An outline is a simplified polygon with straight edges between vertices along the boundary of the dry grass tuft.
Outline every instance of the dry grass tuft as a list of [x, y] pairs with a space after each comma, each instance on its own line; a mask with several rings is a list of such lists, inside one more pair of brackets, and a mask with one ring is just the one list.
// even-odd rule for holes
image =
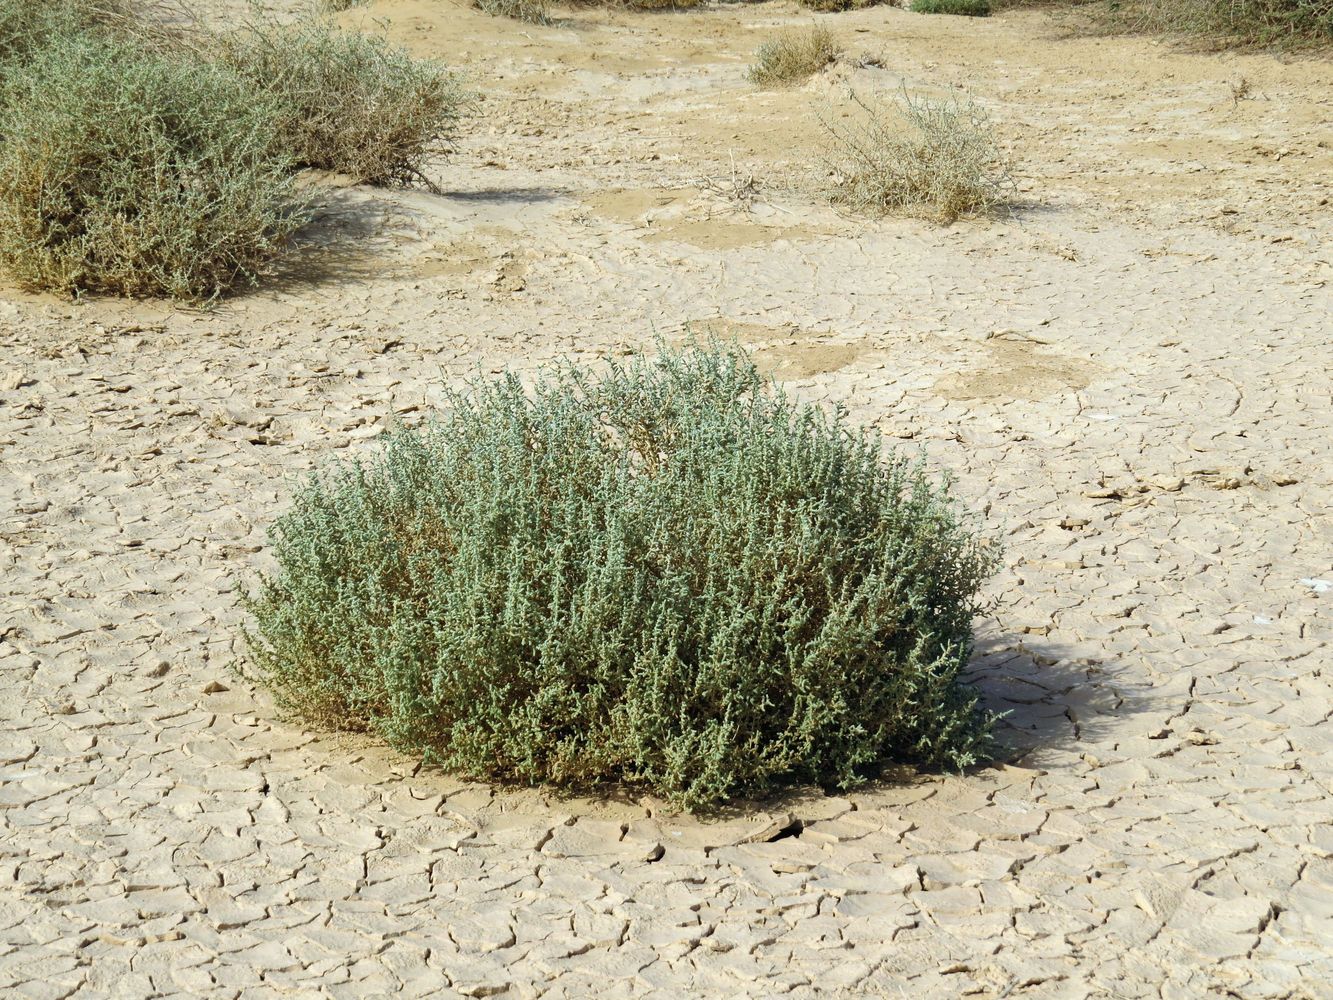
[[551, 22], [547, 0], [475, 0], [475, 6], [483, 12], [493, 16], [506, 17], [538, 25], [545, 25]]
[[836, 60], [840, 50], [829, 31], [823, 25], [814, 25], [808, 28], [783, 32], [762, 43], [756, 51], [755, 62], [749, 69], [747, 76], [751, 82], [764, 87], [790, 84], [803, 80], [820, 71]]
[[946, 223], [965, 216], [987, 213], [1006, 203], [1015, 190], [1007, 158], [1000, 149], [987, 115], [974, 104], [951, 97], [941, 101], [904, 93], [897, 102], [870, 103], [853, 93], [856, 114], [852, 124], [835, 123], [829, 115], [823, 121], [833, 140], [838, 159], [833, 200], [857, 211], [881, 214], [896, 212], [919, 213]]

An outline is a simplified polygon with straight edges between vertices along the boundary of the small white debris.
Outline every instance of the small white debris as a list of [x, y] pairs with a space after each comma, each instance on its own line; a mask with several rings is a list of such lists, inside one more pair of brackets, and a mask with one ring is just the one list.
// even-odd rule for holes
[[1333, 581], [1313, 578], [1304, 578], [1299, 581], [1302, 585], [1309, 587], [1316, 593], [1326, 593], [1333, 589]]

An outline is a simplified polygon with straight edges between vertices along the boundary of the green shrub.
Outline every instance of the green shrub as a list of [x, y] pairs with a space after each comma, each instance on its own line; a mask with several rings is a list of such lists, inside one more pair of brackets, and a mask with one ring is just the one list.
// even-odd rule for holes
[[834, 169], [839, 182], [831, 192], [834, 200], [861, 212], [884, 213], [897, 211], [920, 212], [948, 223], [962, 216], [988, 212], [1005, 203], [1015, 190], [1007, 161], [995, 139], [988, 117], [975, 105], [952, 96], [944, 101], [904, 94], [896, 104], [870, 103], [853, 94], [857, 114], [849, 126], [825, 120], [838, 160]]
[[971, 16], [980, 17], [989, 16], [991, 12], [989, 0], [912, 0], [910, 10], [917, 13]]
[[884, 759], [964, 766], [986, 748], [989, 723], [957, 676], [969, 659], [978, 588], [994, 561], [942, 487], [930, 484], [919, 465], [881, 453], [877, 438], [786, 397], [737, 350], [713, 345], [667, 352], [657, 362], [612, 366], [600, 378], [570, 365], [548, 370], [529, 392], [512, 375], [450, 395], [445, 413], [423, 430], [396, 429], [373, 460], [335, 465], [307, 481], [270, 535], [279, 570], [244, 599], [254, 623], [247, 635], [252, 661], [285, 708], [315, 722], [371, 731], [463, 775], [581, 787], [612, 779], [642, 784], [688, 808], [797, 780], [849, 787]]
[[377, 37], [342, 30], [321, 19], [285, 25], [264, 19], [221, 41], [221, 59], [279, 107], [281, 136], [298, 166], [336, 171], [363, 183], [386, 184], [424, 180], [423, 171], [429, 156], [446, 149], [469, 99], [458, 75], [432, 61], [414, 60], [407, 52]]
[[0, 264], [26, 287], [67, 292], [95, 291], [138, 296], [164, 295], [205, 300], [253, 278], [303, 219], [293, 208], [289, 160], [277, 145], [274, 110], [233, 75], [215, 66], [183, 63], [150, 52], [131, 41], [71, 35], [57, 37], [7, 77], [0, 112]]
[[806, 78], [818, 72], [836, 60], [839, 50], [830, 32], [820, 24], [808, 28], [783, 32], [762, 43], [756, 51], [755, 63], [748, 69], [748, 80], [760, 86], [772, 86], [792, 83]]
[[475, 5], [484, 12], [493, 16], [507, 17], [534, 24], [543, 25], [550, 23], [549, 8], [546, 0], [475, 0]]

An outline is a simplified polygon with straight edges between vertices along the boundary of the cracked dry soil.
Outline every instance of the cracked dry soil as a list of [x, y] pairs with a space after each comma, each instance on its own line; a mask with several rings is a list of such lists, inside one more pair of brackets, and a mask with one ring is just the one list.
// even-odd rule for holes
[[[787, 2], [655, 16], [573, 9], [545, 29], [501, 21], [441, 0], [380, 0], [343, 18], [376, 20], [393, 39], [473, 70], [486, 91], [480, 119], [435, 177], [445, 193], [338, 189], [286, 274], [207, 313], [157, 303], [67, 302], [5, 289], [0, 304], [0, 655], [0, 994], [17, 997], [727, 997], [1320, 998], [1333, 996], [1333, 750], [1328, 645], [1333, 597], [1331, 481], [1333, 70], [1326, 60], [1190, 53], [1145, 39], [1067, 37], [1045, 12], [1013, 12], [989, 19], [925, 18], [882, 6], [826, 19], [853, 57], [797, 90], [755, 93], [744, 68], [763, 32], [810, 16]], [[240, 654], [232, 579], [265, 567], [263, 532], [297, 474], [330, 453], [360, 453], [394, 415], [416, 420], [447, 384], [472, 372], [629, 352], [693, 325], [733, 333], [803, 397], [840, 404], [950, 472], [1008, 552], [972, 674], [1005, 720], [1006, 759], [964, 776], [899, 774], [842, 799], [802, 793], [707, 822], [663, 813], [652, 801], [572, 800], [452, 781], [367, 743], [288, 725], [227, 667]], [[846, 219], [807, 192], [820, 171], [813, 105], [837, 100], [849, 83], [864, 91], [959, 84], [989, 108], [1019, 159], [1024, 198], [1011, 216], [941, 229], [916, 221]], [[740, 200], [727, 195], [735, 167], [760, 182]]]

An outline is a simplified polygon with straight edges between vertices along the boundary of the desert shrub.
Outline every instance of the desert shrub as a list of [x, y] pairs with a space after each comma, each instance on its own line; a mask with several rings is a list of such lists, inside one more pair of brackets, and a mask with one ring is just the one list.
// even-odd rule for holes
[[762, 43], [756, 51], [754, 64], [748, 69], [748, 80], [760, 86], [771, 86], [792, 83], [807, 78], [836, 60], [839, 50], [830, 32], [820, 24], [808, 28], [783, 32]]
[[115, 0], [0, 0], [0, 79], [19, 68], [37, 55], [39, 51], [58, 39], [120, 24], [127, 17], [124, 6]]
[[937, 14], [987, 17], [991, 12], [989, 0], [912, 0], [910, 8], [912, 12], [927, 14]]
[[459, 76], [433, 61], [414, 60], [407, 52], [378, 37], [341, 30], [323, 18], [285, 25], [262, 19], [221, 41], [220, 59], [279, 107], [279, 131], [297, 166], [335, 171], [372, 185], [424, 180], [423, 170], [428, 157], [445, 149], [469, 100]]
[[862, 8], [876, 5], [888, 0], [797, 0], [800, 4], [808, 9], [820, 12], [838, 12]]
[[186, 33], [177, 25], [170, 24], [168, 14], [179, 14], [172, 0], [0, 0], [0, 78], [35, 56], [38, 52], [61, 39], [84, 33], [132, 39], [141, 47], [164, 51], [184, 47]]
[[942, 485], [837, 414], [799, 405], [762, 377], [740, 350], [711, 344], [664, 352], [656, 363], [611, 364], [602, 376], [567, 364], [546, 371], [529, 391], [512, 375], [450, 394], [444, 412], [422, 430], [397, 428], [370, 460], [335, 464], [307, 480], [270, 535], [278, 569], [244, 599], [254, 622], [247, 636], [253, 664], [285, 708], [310, 721], [377, 732], [391, 742], [463, 775], [580, 787], [611, 779], [640, 783], [689, 808], [799, 780], [849, 787], [884, 759], [964, 766], [985, 748], [989, 723], [958, 676], [969, 657], [978, 588], [994, 562]]
[[289, 159], [277, 144], [274, 109], [231, 73], [212, 65], [184, 62], [147, 51], [135, 42], [70, 34], [54, 39], [6, 79], [0, 117], [0, 264], [26, 286], [65, 292], [95, 291], [138, 296], [167, 295], [205, 300], [254, 277], [303, 219], [294, 208]]
[[825, 119], [838, 159], [834, 169], [838, 182], [832, 190], [833, 199], [856, 210], [877, 213], [898, 211], [919, 212], [948, 223], [960, 217], [989, 211], [1006, 202], [1015, 188], [1006, 159], [997, 142], [988, 118], [977, 105], [952, 97], [942, 100], [903, 94], [897, 102], [869, 102], [853, 94], [856, 113], [848, 125]]
[[700, 6], [705, 0], [569, 0], [572, 5], [613, 9], [644, 11], [664, 11], [693, 9]]
[[1213, 37], [1217, 39], [1262, 44], [1333, 43], [1333, 0], [1124, 0], [1106, 7], [1106, 15], [1117, 24], [1131, 29]]
[[546, 0], [475, 0], [476, 7], [490, 15], [507, 17], [534, 24], [543, 25], [550, 23], [549, 8]]
[[650, 11], [659, 10], [668, 10], [691, 9], [699, 6], [704, 0], [592, 0], [602, 6], [615, 7], [621, 7], [629, 9]]
[[[1098, 32], [1160, 33], [1179, 36], [1220, 48], [1259, 46], [1292, 47], [1333, 45], [1333, 0], [1066, 0], [1065, 5], [1075, 7], [1087, 26]], [[994, 0], [1005, 7], [1055, 5], [1055, 0]]]

